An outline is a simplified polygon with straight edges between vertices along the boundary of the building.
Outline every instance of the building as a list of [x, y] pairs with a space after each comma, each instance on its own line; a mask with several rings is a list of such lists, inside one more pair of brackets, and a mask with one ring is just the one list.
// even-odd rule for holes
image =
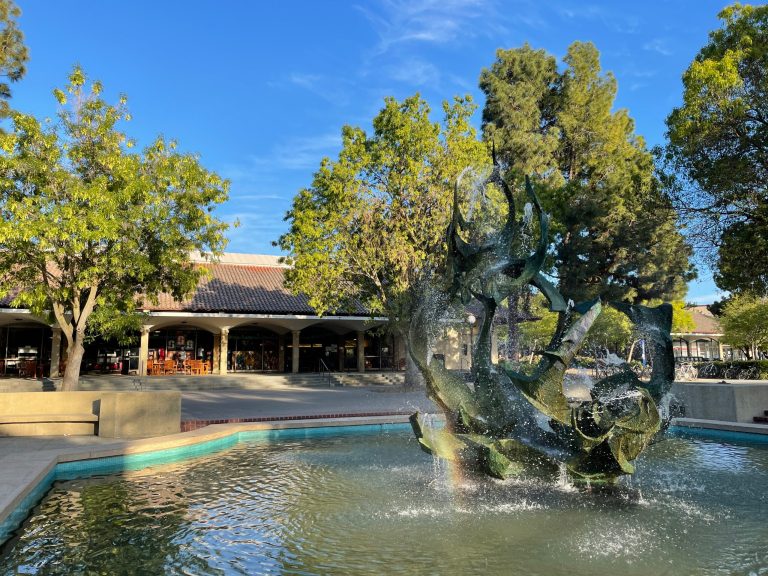
[[718, 360], [735, 360], [742, 359], [743, 355], [739, 349], [734, 350], [722, 341], [724, 334], [717, 318], [711, 313], [705, 304], [685, 307], [692, 315], [695, 327], [691, 333], [672, 333], [674, 356], [684, 358], [700, 358]]
[[[147, 303], [144, 307], [146, 318], [135, 347], [122, 347], [113, 342], [99, 341], [88, 345], [83, 363], [84, 370], [134, 372], [144, 375], [154, 362], [167, 359], [199, 359], [207, 361], [214, 373], [225, 374], [229, 372], [290, 372], [391, 370], [404, 368], [404, 345], [392, 336], [381, 331], [385, 318], [372, 318], [361, 306], [351, 311], [321, 317], [309, 306], [307, 297], [292, 295], [283, 285], [285, 266], [274, 256], [225, 253], [217, 264], [205, 264], [210, 272], [188, 299], [178, 302], [168, 295], [161, 295], [156, 304]], [[9, 298], [0, 302], [0, 374], [59, 376], [62, 345], [61, 330], [32, 315], [29, 311], [10, 307]]]

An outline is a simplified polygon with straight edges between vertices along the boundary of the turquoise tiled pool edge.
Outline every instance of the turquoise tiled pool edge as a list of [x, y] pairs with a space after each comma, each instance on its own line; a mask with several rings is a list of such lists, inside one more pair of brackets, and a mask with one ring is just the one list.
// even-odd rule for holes
[[[156, 465], [167, 464], [206, 455], [229, 448], [243, 441], [274, 441], [323, 436], [379, 434], [383, 431], [407, 431], [411, 425], [402, 418], [394, 417], [383, 421], [377, 418], [357, 419], [343, 419], [336, 421], [301, 421], [258, 424], [259, 429], [235, 430], [243, 425], [223, 425], [209, 428], [224, 428], [213, 432], [217, 437], [171, 447], [130, 453], [82, 458], [72, 454], [61, 454], [57, 457], [66, 461], [55, 462], [55, 456], [40, 480], [31, 484], [16, 505], [4, 518], [0, 516], [0, 546], [6, 542], [50, 489], [54, 482], [99, 474], [106, 474], [140, 469]], [[176, 435], [185, 436], [191, 433]], [[155, 440], [166, 440], [162, 437]]]
[[[407, 431], [411, 426], [404, 417], [386, 418], [341, 419], [336, 421], [303, 421], [249, 424], [231, 424], [214, 426], [194, 432], [174, 435], [176, 441], [184, 441], [184, 444], [165, 448], [141, 450], [132, 453], [126, 451], [133, 447], [132, 442], [117, 450], [109, 448], [102, 450], [97, 448], [86, 453], [124, 451], [125, 453], [103, 456], [82, 457], [82, 454], [58, 454], [59, 463], [54, 457], [41, 479], [27, 487], [27, 491], [13, 509], [4, 518], [0, 516], [0, 546], [8, 540], [50, 489], [54, 482], [99, 474], [106, 474], [140, 469], [156, 465], [172, 463], [209, 454], [229, 448], [243, 441], [275, 441], [323, 436], [379, 434], [384, 431]], [[672, 426], [668, 431], [674, 435], [708, 437], [734, 441], [764, 443], [768, 442], [768, 435], [710, 429]], [[175, 441], [167, 436], [153, 439], [161, 443]], [[193, 441], [196, 435], [202, 436], [201, 441]]]

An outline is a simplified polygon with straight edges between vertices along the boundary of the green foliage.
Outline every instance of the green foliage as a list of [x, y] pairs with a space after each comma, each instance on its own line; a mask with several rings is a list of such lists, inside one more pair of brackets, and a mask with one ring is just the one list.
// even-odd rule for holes
[[291, 224], [289, 231], [280, 238], [278, 244], [289, 255], [286, 260], [293, 266], [286, 274], [286, 283], [292, 291], [308, 293], [311, 305], [321, 314], [354, 306], [359, 301], [372, 312], [386, 314], [391, 322], [407, 319], [413, 287], [426, 275], [441, 266], [445, 255], [445, 231], [449, 221], [454, 186], [463, 169], [486, 162], [485, 151], [469, 121], [475, 107], [468, 96], [443, 105], [444, 121], [440, 124], [430, 121], [428, 104], [416, 95], [401, 102], [387, 97], [384, 107], [373, 121], [373, 134], [369, 135], [359, 128], [345, 126], [342, 131], [343, 146], [337, 160], [324, 159], [310, 187], [299, 192], [286, 218]]
[[14, 303], [42, 315], [51, 314], [60, 325], [68, 343], [69, 356], [64, 386], [73, 386], [77, 378], [82, 345], [87, 329], [104, 331], [105, 335], [117, 335], [135, 325], [135, 319], [117, 317], [135, 313], [141, 294], [151, 299], [166, 291], [179, 298], [193, 290], [203, 271], [189, 263], [190, 250], [218, 254], [224, 249], [226, 224], [212, 216], [213, 207], [227, 199], [228, 183], [202, 167], [196, 157], [176, 151], [176, 144], [159, 138], [143, 152], [132, 152], [133, 142], [117, 129], [118, 123], [129, 119], [124, 96], [116, 106], [101, 99], [101, 86], [96, 82], [86, 91], [86, 75], [76, 67], [65, 90], [54, 91], [61, 106], [58, 124], [43, 125], [31, 116], [13, 113], [13, 131], [2, 136], [0, 160], [0, 212], [0, 293], [15, 295]]
[[685, 309], [685, 302], [681, 300], [676, 300], [671, 302], [673, 310], [672, 324], [671, 333], [690, 333], [695, 330], [696, 326], [691, 312]]
[[532, 299], [530, 312], [532, 316], [539, 319], [537, 320], [519, 324], [521, 348], [529, 350], [531, 354], [535, 351], [542, 350], [549, 344], [556, 329], [559, 314], [549, 311], [547, 302], [543, 295], [539, 294], [535, 294]]
[[530, 173], [539, 184], [537, 191], [552, 219], [552, 269], [559, 279], [558, 286], [565, 297], [580, 301], [600, 296], [609, 300], [675, 299], [682, 296], [693, 273], [689, 263], [691, 250], [676, 227], [674, 211], [653, 177], [654, 163], [641, 138], [634, 133], [634, 123], [625, 110], [612, 111], [617, 87], [614, 76], [601, 73], [598, 50], [590, 43], [574, 42], [564, 58], [565, 70], [558, 72], [555, 57], [526, 45], [519, 49], [499, 50], [493, 66], [482, 71], [479, 84], [488, 98], [483, 113], [483, 134], [486, 141], [491, 142], [513, 178]]
[[18, 27], [16, 21], [21, 13], [18, 7], [10, 0], [0, 0], [0, 45], [2, 49], [0, 53], [0, 76], [5, 77], [7, 81], [0, 82], [0, 119], [9, 116], [10, 108], [7, 101], [11, 96], [11, 90], [8, 82], [15, 82], [21, 79], [25, 72], [25, 64], [28, 58], [28, 51], [23, 42], [23, 34]]
[[760, 350], [768, 350], [768, 298], [761, 298], [745, 295], [739, 295], [732, 297], [724, 307], [720, 320], [724, 333], [723, 341], [731, 346], [742, 349], [747, 355], [749, 359], [756, 359]]
[[633, 335], [633, 325], [629, 318], [623, 313], [610, 306], [605, 306], [602, 310], [602, 312], [592, 326], [585, 342], [585, 348], [600, 349], [607, 349], [613, 352], [617, 353], [625, 349], [631, 342]]
[[[768, 259], [766, 247], [768, 232], [768, 96], [768, 7], [735, 4], [721, 11], [722, 28], [711, 32], [709, 39], [683, 76], [683, 105], [672, 112], [667, 120], [669, 141], [665, 158], [678, 201], [699, 224], [701, 238], [718, 248], [718, 271], [714, 279], [721, 288], [734, 291], [747, 291], [768, 295]], [[749, 255], [750, 267], [744, 266], [744, 255]]]

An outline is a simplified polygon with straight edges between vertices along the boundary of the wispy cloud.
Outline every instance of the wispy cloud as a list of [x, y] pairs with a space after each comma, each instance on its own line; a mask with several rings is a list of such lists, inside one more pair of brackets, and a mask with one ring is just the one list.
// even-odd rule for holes
[[656, 52], [664, 56], [669, 56], [673, 54], [672, 50], [670, 49], [666, 40], [662, 38], [654, 38], [648, 42], [643, 45], [643, 50]]
[[416, 43], [443, 44], [499, 31], [504, 27], [499, 24], [493, 0], [384, 0], [378, 9], [372, 5], [358, 6], [372, 24], [380, 39], [374, 53], [383, 54], [398, 45]]
[[612, 6], [600, 6], [592, 4], [580, 4], [576, 7], [567, 7], [563, 6], [553, 8], [562, 20], [584, 20], [593, 22], [597, 22], [617, 33], [624, 34], [632, 34], [638, 32], [640, 25], [640, 21], [636, 16], [629, 14], [621, 8], [621, 4], [618, 3]]
[[272, 247], [271, 243], [279, 238], [288, 228], [288, 224], [282, 220], [286, 211], [266, 206], [259, 206], [257, 210], [245, 210], [226, 214], [225, 219], [229, 222], [239, 221], [238, 228], [230, 228], [227, 234], [229, 241], [227, 250], [235, 252], [277, 253], [277, 249]]
[[256, 180], [263, 181], [265, 175], [287, 171], [294, 171], [318, 168], [323, 157], [333, 155], [341, 147], [341, 136], [339, 132], [302, 137], [292, 138], [276, 144], [266, 153], [262, 155], [252, 155], [244, 163], [225, 167], [222, 171], [223, 175], [233, 181], [246, 182]]
[[440, 73], [436, 67], [432, 64], [423, 60], [414, 58], [397, 64], [388, 68], [390, 77], [393, 80], [416, 86], [435, 85], [439, 82], [440, 77]]
[[293, 72], [278, 79], [271, 80], [266, 83], [268, 87], [276, 89], [293, 89], [297, 87], [307, 91], [336, 106], [347, 106], [351, 101], [351, 93], [354, 89], [354, 85], [349, 79], [326, 75], [300, 72]]

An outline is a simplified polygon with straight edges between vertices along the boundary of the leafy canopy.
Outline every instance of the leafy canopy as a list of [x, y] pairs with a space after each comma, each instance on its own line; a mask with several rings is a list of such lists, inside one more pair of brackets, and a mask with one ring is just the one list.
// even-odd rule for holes
[[126, 322], [114, 320], [118, 315], [134, 313], [142, 295], [151, 299], [164, 290], [180, 298], [194, 288], [203, 271], [189, 263], [190, 250], [216, 254], [223, 250], [227, 225], [213, 216], [213, 207], [227, 199], [228, 183], [202, 167], [195, 156], [178, 152], [175, 143], [158, 138], [142, 152], [133, 151], [134, 143], [116, 127], [129, 118], [124, 96], [113, 106], [101, 98], [102, 86], [96, 81], [87, 89], [84, 71], [75, 67], [64, 90], [54, 90], [60, 106], [57, 123], [43, 124], [30, 115], [13, 113], [13, 130], [0, 137], [0, 272], [0, 293], [14, 295], [14, 303], [43, 315], [52, 314], [67, 339], [69, 354], [65, 387], [76, 381], [83, 338], [90, 321], [107, 331], [125, 329]]
[[[734, 4], [719, 13], [723, 27], [710, 33], [709, 41], [700, 51], [683, 76], [683, 105], [673, 110], [667, 119], [668, 144], [664, 152], [665, 167], [676, 201], [688, 219], [696, 224], [694, 230], [703, 247], [714, 249], [717, 269], [715, 280], [722, 289], [768, 294], [768, 253], [765, 249], [768, 236], [768, 7]], [[749, 254], [750, 267], [744, 267], [744, 254]]]
[[477, 139], [469, 119], [475, 107], [468, 96], [443, 105], [443, 124], [430, 121], [428, 104], [418, 94], [401, 101], [386, 97], [384, 107], [373, 120], [373, 133], [369, 135], [360, 128], [345, 126], [342, 131], [343, 144], [337, 160], [324, 159], [310, 186], [298, 193], [286, 218], [291, 223], [289, 231], [280, 238], [278, 244], [288, 254], [287, 261], [293, 266], [286, 274], [286, 283], [293, 291], [308, 293], [311, 305], [321, 314], [363, 304], [370, 312], [386, 314], [392, 322], [406, 318], [414, 287], [426, 273], [439, 267], [445, 254], [445, 231], [449, 221], [453, 190], [458, 177], [465, 168], [487, 162], [485, 148]]
[[720, 321], [724, 331], [724, 342], [745, 351], [749, 359], [756, 359], [759, 351], [768, 349], [768, 299], [745, 295], [737, 295], [730, 299], [724, 306]]
[[535, 50], [526, 44], [521, 48], [497, 51], [495, 63], [480, 74], [480, 86], [488, 98], [483, 112], [483, 137], [494, 146], [513, 179], [529, 173], [539, 183], [538, 190], [546, 209], [552, 216], [551, 272], [556, 275], [561, 293], [577, 301], [600, 297], [611, 300], [675, 299], [682, 296], [693, 273], [689, 261], [691, 251], [675, 225], [675, 215], [668, 200], [661, 193], [654, 177], [654, 162], [641, 137], [634, 134], [634, 123], [625, 110], [612, 111], [617, 85], [613, 74], [601, 72], [598, 50], [590, 43], [574, 42], [564, 58], [565, 70], [558, 71], [556, 59], [542, 50]]

